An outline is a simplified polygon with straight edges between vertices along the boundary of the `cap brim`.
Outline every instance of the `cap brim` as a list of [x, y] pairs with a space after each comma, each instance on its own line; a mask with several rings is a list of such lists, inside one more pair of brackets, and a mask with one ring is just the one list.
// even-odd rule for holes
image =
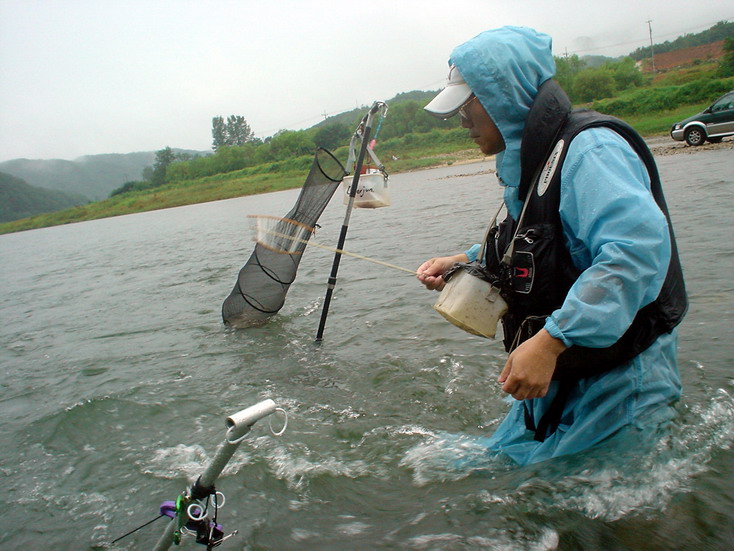
[[428, 104], [423, 108], [434, 116], [445, 118], [455, 117], [462, 105], [468, 101], [472, 94], [472, 91], [466, 83], [449, 85], [445, 88]]

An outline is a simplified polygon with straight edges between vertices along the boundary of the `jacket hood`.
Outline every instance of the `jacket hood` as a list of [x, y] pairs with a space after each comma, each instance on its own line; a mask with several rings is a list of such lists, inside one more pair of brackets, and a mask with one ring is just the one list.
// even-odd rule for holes
[[501, 184], [507, 186], [506, 197], [516, 202], [521, 173], [520, 156], [521, 141], [528, 114], [542, 83], [555, 76], [555, 64], [552, 54], [550, 36], [528, 28], [518, 27], [504, 27], [482, 33], [454, 49], [448, 63], [456, 65], [464, 79], [494, 122], [503, 137], [506, 147], [505, 151], [497, 155], [497, 172]]

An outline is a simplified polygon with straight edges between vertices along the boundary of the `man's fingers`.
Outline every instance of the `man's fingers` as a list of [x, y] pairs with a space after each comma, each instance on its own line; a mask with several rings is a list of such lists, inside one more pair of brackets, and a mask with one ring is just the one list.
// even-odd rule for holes
[[[511, 364], [509, 360], [508, 360], [498, 378], [498, 382], [503, 383], [505, 383], [511, 371]], [[504, 391], [504, 386], [503, 389]]]

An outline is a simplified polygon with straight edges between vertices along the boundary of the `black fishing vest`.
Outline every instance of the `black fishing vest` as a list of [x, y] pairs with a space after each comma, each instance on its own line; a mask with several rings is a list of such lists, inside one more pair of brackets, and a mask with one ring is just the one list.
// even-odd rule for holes
[[579, 132], [592, 127], [605, 127], [614, 130], [627, 141], [645, 164], [651, 181], [651, 193], [668, 222], [671, 244], [671, 258], [664, 284], [656, 300], [639, 310], [630, 327], [613, 346], [605, 348], [570, 347], [559, 356], [553, 378], [562, 381], [573, 381], [607, 371], [627, 362], [649, 347], [661, 335], [669, 332], [680, 323], [687, 309], [687, 298], [675, 239], [658, 172], [652, 155], [642, 138], [623, 121], [588, 110], [571, 110], [571, 103], [558, 84], [550, 80], [542, 85], [529, 115], [522, 139], [520, 196], [525, 210], [519, 232], [516, 221], [510, 217], [488, 232], [486, 259], [489, 272], [499, 275], [502, 294], [509, 306], [509, 312], [503, 317], [504, 341], [508, 353], [543, 328], [546, 317], [562, 305], [569, 290], [580, 274], [565, 244], [559, 210], [560, 203], [561, 171], [570, 143]]

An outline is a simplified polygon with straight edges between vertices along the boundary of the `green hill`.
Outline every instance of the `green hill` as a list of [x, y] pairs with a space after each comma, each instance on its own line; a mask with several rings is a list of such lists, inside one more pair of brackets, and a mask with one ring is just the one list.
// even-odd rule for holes
[[9, 174], [0, 172], [0, 222], [7, 222], [41, 214], [58, 211], [87, 203], [87, 199], [79, 195], [73, 195], [58, 191], [49, 190], [29, 185], [24, 181]]
[[[71, 194], [81, 195], [90, 200], [100, 200], [108, 197], [112, 191], [128, 181], [140, 179], [143, 169], [154, 164], [156, 152], [137, 152], [126, 154], [104, 154], [83, 156], [71, 161], [58, 159], [43, 160], [39, 159], [14, 159], [0, 163], [0, 171], [10, 174], [25, 181], [30, 185]], [[176, 153], [185, 152], [193, 155], [210, 153], [174, 149]]]
[[[369, 106], [363, 106], [346, 112], [331, 116], [311, 127], [313, 129], [320, 128], [334, 124], [345, 124], [352, 128], [357, 124], [364, 115]], [[427, 104], [438, 92], [438, 90], [429, 91], [417, 90], [413, 90], [415, 91], [400, 93], [385, 102], [391, 107], [403, 102], [414, 101], [420, 102], [423, 105]]]
[[641, 47], [630, 53], [630, 57], [637, 61], [650, 57], [653, 51], [657, 54], [708, 44], [729, 38], [734, 34], [734, 22], [726, 21], [720, 21], [710, 28], [698, 33], [688, 33], [678, 37], [672, 41], [667, 41], [649, 46]]

